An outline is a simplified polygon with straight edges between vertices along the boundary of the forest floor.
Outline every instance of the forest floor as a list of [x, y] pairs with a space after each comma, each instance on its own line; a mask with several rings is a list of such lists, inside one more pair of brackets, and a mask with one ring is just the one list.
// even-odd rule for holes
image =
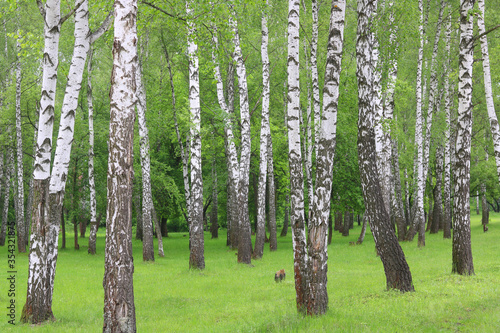
[[[329, 251], [328, 287], [329, 295], [329, 310], [326, 315], [317, 318], [303, 317], [296, 312], [291, 234], [278, 238], [278, 251], [270, 253], [267, 243], [263, 259], [252, 262], [252, 266], [237, 264], [235, 252], [227, 250], [225, 230], [221, 230], [217, 240], [210, 239], [210, 234], [205, 232], [205, 255], [206, 269], [202, 271], [189, 271], [188, 266], [189, 251], [187, 233], [171, 233], [164, 241], [165, 257], [149, 263], [143, 263], [141, 241], [133, 241], [135, 270], [134, 277], [134, 291], [138, 332], [375, 332], [500, 332], [500, 214], [491, 213], [489, 231], [483, 234], [479, 216], [472, 213], [472, 248], [475, 276], [460, 276], [451, 274], [451, 239], [443, 239], [442, 234], [426, 235], [426, 247], [417, 249], [417, 241], [402, 244], [413, 278], [415, 292], [402, 294], [394, 291], [386, 291], [383, 267], [375, 252], [373, 239], [368, 231], [364, 244], [355, 246], [348, 245], [358, 238], [361, 227], [356, 225], [347, 238], [335, 232]], [[7, 247], [0, 248], [0, 332], [102, 332], [103, 313], [104, 227], [98, 233], [98, 254], [94, 256], [87, 255], [88, 239], [80, 239], [80, 251], [72, 249], [72, 235], [67, 235], [68, 248], [59, 252], [56, 275], [53, 308], [56, 321], [33, 327], [18, 323], [26, 296], [28, 255], [16, 253], [15, 295], [16, 313], [15, 326], [8, 323], [9, 286], [7, 262]], [[274, 272], [285, 268], [287, 276], [283, 283], [274, 282]]]

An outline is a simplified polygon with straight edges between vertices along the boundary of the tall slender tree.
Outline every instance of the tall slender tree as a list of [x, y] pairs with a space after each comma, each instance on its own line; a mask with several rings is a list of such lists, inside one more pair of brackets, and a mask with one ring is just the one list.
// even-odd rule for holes
[[104, 286], [104, 317], [103, 332], [136, 332], [136, 325], [133, 283], [132, 230], [131, 226], [133, 169], [133, 142], [135, 115], [136, 93], [136, 84], [135, 80], [137, 61], [137, 0], [116, 0], [114, 4], [114, 24], [113, 67], [111, 75], [109, 145], [107, 192], [107, 214], [106, 233]]
[[455, 146], [456, 158], [454, 174], [455, 184], [453, 239], [452, 256], [452, 272], [462, 275], [474, 275], [474, 269], [471, 247], [470, 230], [470, 167], [471, 145], [472, 115], [472, 80], [473, 58], [473, 17], [470, 13], [474, 6], [476, 0], [461, 0], [460, 5], [460, 33], [459, 56], [458, 113], [457, 131], [456, 148]]
[[492, 89], [492, 83], [490, 69], [489, 51], [487, 38], [485, 24], [485, 0], [477, 0], [480, 12], [477, 19], [477, 22], [479, 30], [482, 56], [483, 72], [486, 103], [493, 143], [495, 160], [497, 167], [497, 173], [500, 181], [500, 129], [497, 117], [496, 115]]
[[[18, 36], [16, 40], [17, 59], [16, 62], [16, 148], [17, 170], [17, 199], [16, 220], [18, 251], [22, 253], [26, 252], [26, 242], [24, 214], [24, 178], [23, 155], [22, 122], [21, 121], [21, 59], [20, 55], [21, 51], [20, 39], [21, 37], [18, 28]], [[19, 17], [18, 13], [19, 9], [17, 7], [16, 14]]]
[[262, 112], [260, 143], [260, 152], [259, 175], [257, 207], [257, 225], [255, 245], [253, 253], [253, 257], [257, 259], [261, 258], [263, 254], [264, 243], [265, 239], [266, 205], [265, 201], [266, 195], [266, 183], [269, 159], [268, 158], [268, 150], [270, 134], [269, 115], [270, 91], [270, 69], [268, 53], [268, 34], [267, 21], [268, 1], [266, 1], [264, 9], [263, 7], [261, 28], [262, 32], [261, 53], [263, 72]]
[[371, 30], [373, 15], [377, 5], [377, 0], [358, 0], [358, 21], [356, 50], [357, 60], [358, 102], [359, 113], [358, 128], [358, 154], [362, 189], [366, 209], [365, 214], [369, 220], [377, 251], [381, 258], [386, 276], [387, 289], [397, 289], [404, 291], [414, 291], [411, 274], [403, 252], [398, 242], [389, 220], [381, 195], [381, 190], [375, 155], [374, 109], [373, 100], [374, 89], [373, 85], [374, 79], [371, 63], [373, 44]]
[[197, 51], [198, 47], [195, 41], [196, 35], [196, 29], [192, 18], [193, 12], [192, 7], [192, 1], [186, 1], [186, 12], [189, 17], [188, 22], [188, 46], [189, 68], [189, 104], [191, 112], [191, 138], [192, 142], [191, 147], [191, 196], [190, 201], [191, 207], [190, 226], [190, 243], [191, 247], [190, 252], [189, 267], [195, 269], [205, 269], [204, 252], [203, 213], [203, 194], [201, 148], [201, 114], [200, 103], [199, 80], [199, 68]]
[[288, 19], [288, 63], [287, 67], [288, 77], [287, 116], [289, 163], [290, 177], [290, 221], [292, 228], [292, 237], [294, 253], [294, 273], [297, 309], [301, 312], [306, 311], [308, 297], [307, 296], [308, 287], [307, 264], [308, 260], [306, 238], [304, 211], [304, 191], [300, 129], [300, 96], [299, 73], [299, 26], [300, 4], [299, 0], [289, 0]]
[[[136, 69], [137, 73], [135, 74], [137, 94], [137, 101], [136, 108], [137, 112], [140, 141], [140, 150], [142, 177], [143, 203], [142, 207], [143, 239], [143, 261], [154, 261], [153, 226], [152, 212], [154, 208], [151, 187], [151, 166], [149, 148], [149, 137], [146, 116], [147, 107], [146, 100], [146, 93], [143, 81], [142, 65], [139, 63]], [[161, 229], [159, 225], [155, 225], [158, 242], [158, 252], [160, 257], [164, 257], [163, 246]]]
[[55, 97], [57, 78], [59, 37], [62, 22], [60, 15], [60, 0], [47, 0], [44, 8], [40, 0], [38, 4], [44, 23], [44, 39], [45, 43], [42, 64], [42, 89], [39, 110], [39, 117], [37, 141], [37, 148], [35, 158], [33, 190], [34, 188], [34, 198], [30, 242], [29, 265], [27, 298], [21, 316], [21, 322], [37, 324], [53, 317], [46, 295], [47, 260], [46, 255], [46, 222], [49, 212], [49, 193], [50, 171], [52, 148], [52, 136], [54, 120]]
[[330, 23], [330, 29], [327, 50], [327, 60], [325, 72], [325, 80], [323, 101], [324, 105], [320, 130], [317, 134], [318, 146], [316, 161], [317, 173], [312, 210], [310, 214], [308, 250], [309, 260], [309, 285], [307, 305], [307, 313], [313, 315], [324, 314], [328, 307], [327, 279], [328, 239], [328, 227], [330, 212], [333, 170], [333, 161], [336, 142], [336, 131], [341, 65], [342, 59], [345, 10], [346, 4], [345, 0], [332, 0]]
[[229, 20], [234, 36], [233, 40], [234, 44], [234, 49], [233, 58], [236, 65], [236, 71], [238, 78], [241, 126], [241, 153], [239, 167], [238, 204], [239, 217], [238, 238], [238, 263], [251, 264], [252, 245], [251, 240], [251, 229], [248, 208], [249, 178], [250, 168], [251, 147], [250, 118], [246, 68], [242, 53], [238, 27], [237, 13], [234, 7], [230, 6], [231, 13]]

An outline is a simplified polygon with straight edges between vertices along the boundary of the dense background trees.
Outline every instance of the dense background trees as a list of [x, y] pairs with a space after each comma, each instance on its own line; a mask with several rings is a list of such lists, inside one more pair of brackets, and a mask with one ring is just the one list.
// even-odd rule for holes
[[[206, 230], [216, 220], [219, 227], [228, 229], [228, 245], [238, 249], [239, 262], [250, 263], [252, 251], [250, 233], [258, 230], [259, 242], [268, 236], [262, 237], [264, 213], [275, 215], [278, 231], [283, 226], [290, 203], [290, 176], [288, 127], [292, 125], [287, 118], [288, 90], [288, 2], [274, 0], [254, 1], [190, 2], [188, 12], [185, 1], [150, 0], [138, 2], [137, 25], [140, 65], [147, 104], [146, 119], [149, 138], [150, 181], [142, 175], [139, 125], [135, 125], [133, 196], [139, 198], [133, 209], [132, 225], [137, 229], [144, 222], [145, 245], [152, 244], [152, 231], [165, 236], [167, 231]], [[400, 236], [410, 239], [427, 224], [449, 237], [452, 209], [455, 197], [456, 165], [465, 160], [455, 157], [455, 144], [461, 132], [458, 122], [459, 34], [459, 16], [464, 15], [473, 22], [472, 41], [466, 44], [475, 52], [471, 77], [472, 91], [467, 93], [473, 106], [470, 131], [470, 195], [473, 199], [481, 193], [492, 210], [500, 211], [500, 188], [495, 167], [495, 121], [492, 117], [500, 102], [500, 46], [497, 27], [500, 17], [500, 1], [479, 2], [470, 10], [460, 13], [460, 1], [409, 1], [366, 1], [378, 5], [370, 28], [377, 40], [380, 105], [394, 104], [393, 117], [381, 115], [377, 131], [390, 136], [393, 156], [383, 161], [383, 181], [394, 185], [382, 185], [385, 210]], [[77, 52], [74, 35], [79, 23], [78, 11], [61, 25], [61, 19], [43, 20], [39, 13], [45, 6], [59, 1], [9, 1], [0, 3], [0, 86], [0, 143], [2, 234], [7, 220], [16, 220], [19, 229], [31, 235], [30, 247], [36, 245], [38, 234], [40, 200], [56, 147], [35, 159], [35, 144], [42, 148], [57, 140], [59, 134], [46, 127], [58, 128], [69, 118], [60, 116], [68, 111], [75, 118], [71, 154], [64, 176], [66, 194], [60, 197], [61, 229], [73, 229], [77, 238], [78, 225], [105, 226], [106, 207], [110, 105], [109, 91], [112, 62], [113, 31], [102, 31], [103, 36], [92, 42], [92, 56], [80, 82], [90, 82], [73, 94], [75, 107], [64, 111], [65, 88], [72, 85], [72, 58]], [[325, 73], [332, 3], [328, 1], [296, 1], [300, 8], [297, 73], [298, 78], [297, 129], [301, 142], [296, 148], [305, 158], [295, 167], [306, 175], [300, 183], [305, 227], [311, 218], [316, 167], [320, 111], [324, 108]], [[346, 4], [343, 54], [339, 86], [336, 146], [332, 165], [331, 212], [365, 213], [356, 142], [358, 137], [358, 80], [356, 51], [358, 10], [358, 1], [348, 0]], [[111, 2], [93, 1], [88, 4], [88, 30], [99, 31], [112, 7]], [[192, 244], [192, 267], [203, 268], [202, 239], [198, 233]], [[268, 66], [262, 52], [263, 18], [267, 16]], [[199, 99], [199, 130], [191, 119], [195, 89]], [[48, 47], [44, 29], [49, 33], [60, 33], [57, 50]], [[61, 0], [61, 16], [68, 14], [75, 6], [75, 1]], [[269, 163], [274, 173], [265, 187], [262, 163]], [[197, 76], [190, 72], [195, 53], [198, 61]], [[269, 100], [263, 92], [268, 70]], [[152, 199], [142, 197], [148, 193], [147, 182], [151, 187]], [[217, 203], [217, 219], [209, 214]], [[197, 44], [198, 50], [189, 52], [187, 46]], [[254, 257], [262, 257], [260, 242]], [[261, 109], [269, 107], [269, 121]], [[153, 258], [150, 246], [144, 259]], [[270, 137], [262, 136], [265, 131], [268, 122]], [[199, 77], [199, 87], [189, 81]], [[45, 67], [58, 68], [51, 75]], [[61, 28], [44, 27], [44, 22]], [[23, 247], [22, 238], [18, 243], [20, 252]], [[88, 124], [92, 118], [93, 132]], [[95, 205], [90, 196], [95, 193]]]

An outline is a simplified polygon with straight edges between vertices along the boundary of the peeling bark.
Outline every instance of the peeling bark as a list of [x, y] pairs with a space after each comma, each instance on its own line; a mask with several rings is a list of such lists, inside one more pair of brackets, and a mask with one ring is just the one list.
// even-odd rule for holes
[[471, 144], [472, 116], [472, 86], [473, 52], [473, 17], [470, 13], [474, 6], [475, 0], [461, 0], [460, 11], [459, 77], [458, 96], [459, 103], [458, 110], [457, 133], [456, 146], [455, 150], [456, 154], [456, 158], [454, 174], [455, 183], [454, 212], [453, 242], [452, 251], [452, 272], [462, 275], [474, 275], [474, 269], [471, 249], [470, 228], [470, 166]]
[[[205, 268], [204, 251], [203, 212], [203, 193], [202, 170], [201, 147], [201, 114], [199, 84], [199, 71], [197, 51], [198, 47], [195, 41], [196, 28], [194, 23], [191, 18], [187, 21], [188, 25], [188, 37], [189, 77], [189, 96], [190, 118], [191, 125], [190, 136], [192, 141], [191, 148], [191, 194], [190, 203], [191, 207], [190, 222], [190, 245], [191, 243], [189, 265], [190, 269], [199, 269], [201, 270]], [[192, 16], [191, 0], [186, 3], [186, 11], [188, 16]]]
[[255, 245], [252, 257], [256, 259], [262, 258], [266, 234], [265, 227], [266, 217], [265, 210], [266, 182], [268, 166], [268, 142], [270, 135], [269, 114], [270, 92], [270, 69], [268, 53], [268, 36], [267, 19], [268, 1], [266, 1], [266, 6], [263, 10], [261, 28], [262, 32], [261, 53], [263, 72], [262, 112], [260, 143], [259, 179], [258, 184], [257, 209], [257, 225]]
[[136, 332], [136, 324], [133, 283], [132, 230], [131, 226], [133, 173], [133, 142], [135, 115], [136, 93], [136, 84], [135, 80], [137, 61], [137, 28], [136, 24], [137, 10], [137, 0], [116, 0], [114, 6], [114, 18], [113, 67], [111, 81], [110, 100], [111, 98], [107, 191], [107, 212], [105, 258], [105, 270], [103, 283], [104, 291], [104, 317], [103, 332]]
[[397, 289], [403, 292], [414, 290], [411, 274], [404, 255], [393, 230], [383, 202], [376, 161], [375, 152], [374, 107], [373, 100], [374, 90], [373, 86], [374, 80], [371, 62], [373, 43], [371, 39], [370, 26], [376, 6], [376, 1], [368, 0], [358, 0], [358, 25], [356, 51], [357, 57], [358, 101], [359, 112], [358, 129], [358, 152], [361, 182], [366, 210], [365, 214], [370, 218], [370, 224], [377, 250], [383, 263], [388, 289]]
[[291, 199], [290, 216], [290, 221], [292, 228], [292, 236], [294, 255], [294, 273], [296, 296], [296, 304], [299, 312], [305, 312], [307, 309], [308, 291], [308, 269], [307, 265], [308, 261], [306, 238], [304, 211], [304, 189], [300, 129], [300, 98], [299, 69], [299, 26], [300, 4], [299, 0], [289, 0], [288, 21], [288, 60], [287, 71], [288, 75], [287, 116], [289, 160], [290, 180], [290, 195]]

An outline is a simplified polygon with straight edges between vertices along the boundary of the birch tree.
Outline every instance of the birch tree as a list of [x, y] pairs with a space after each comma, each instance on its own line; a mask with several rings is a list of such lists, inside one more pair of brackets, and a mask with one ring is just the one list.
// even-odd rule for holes
[[[137, 112], [140, 141], [140, 150], [142, 177], [142, 188], [143, 192], [142, 197], [143, 198], [142, 211], [143, 243], [143, 261], [154, 261], [153, 226], [152, 212], [154, 208], [151, 187], [151, 176], [150, 172], [151, 168], [150, 162], [149, 143], [149, 137], [146, 119], [146, 112], [147, 108], [146, 99], [146, 93], [142, 78], [142, 65], [138, 64], [135, 75], [137, 94], [137, 101], [136, 108]], [[158, 242], [158, 252], [160, 257], [164, 257], [162, 237], [161, 229], [156, 220], [155, 226]]]
[[[190, 202], [191, 206], [190, 227], [190, 241], [191, 247], [190, 252], [189, 267], [193, 269], [205, 269], [204, 254], [203, 215], [203, 191], [201, 157], [201, 116], [199, 86], [199, 72], [197, 51], [198, 47], [195, 41], [195, 36], [196, 32], [194, 23], [190, 17], [187, 22], [188, 26], [188, 40], [189, 74], [189, 101], [191, 125], [191, 138], [192, 142], [191, 147], [191, 195]], [[192, 14], [191, 1], [186, 1], [186, 11], [189, 18]]]
[[444, 136], [445, 136], [444, 152], [443, 187], [444, 212], [443, 217], [443, 238], [451, 238], [451, 179], [451, 139], [450, 135], [451, 121], [451, 97], [449, 79], [450, 72], [451, 40], [451, 29], [452, 25], [451, 14], [451, 5], [448, 3], [448, 15], [445, 36], [445, 41], [446, 49], [445, 53], [446, 59], [444, 63], [444, 98], [445, 120], [446, 123]]
[[323, 103], [324, 107], [321, 120], [320, 130], [317, 134], [318, 142], [318, 149], [316, 163], [317, 173], [312, 210], [310, 214], [308, 251], [309, 259], [308, 265], [309, 283], [307, 306], [307, 314], [316, 315], [324, 314], [328, 307], [327, 279], [328, 239], [328, 227], [330, 212], [333, 170], [333, 161], [336, 142], [336, 132], [339, 91], [339, 81], [341, 69], [345, 13], [346, 2], [342, 0], [338, 1], [333, 0], [332, 3], [330, 21], [330, 30], [327, 49], [327, 60], [325, 72], [325, 79]]
[[405, 239], [412, 241], [421, 224], [425, 224], [424, 211], [424, 201], [425, 179], [423, 175], [423, 125], [422, 102], [422, 69], [424, 40], [424, 23], [423, 0], [419, 0], [418, 6], [420, 14], [419, 23], [419, 40], [420, 42], [418, 52], [417, 70], [416, 91], [416, 114], [415, 137], [416, 152], [415, 165], [415, 171], [416, 195], [414, 201], [415, 213], [412, 212], [411, 224], [406, 236]]
[[458, 111], [457, 133], [456, 146], [455, 148], [456, 156], [454, 175], [455, 182], [454, 215], [453, 239], [452, 254], [452, 272], [462, 275], [474, 275], [474, 269], [471, 249], [470, 228], [470, 166], [471, 144], [472, 116], [472, 85], [473, 51], [473, 17], [470, 13], [474, 6], [475, 0], [461, 0], [460, 7], [460, 33], [459, 56]]
[[307, 263], [308, 262], [304, 213], [304, 190], [300, 130], [300, 95], [299, 72], [299, 26], [300, 4], [299, 0], [289, 0], [288, 19], [288, 63], [287, 67], [288, 81], [287, 114], [288, 140], [290, 180], [290, 221], [292, 228], [292, 237], [294, 253], [294, 273], [297, 309], [301, 312], [306, 312], [308, 298], [307, 296], [308, 288]]
[[17, 58], [16, 63], [16, 148], [17, 170], [17, 198], [16, 221], [18, 249], [20, 253], [26, 253], [26, 240], [24, 220], [24, 179], [23, 156], [23, 146], [22, 133], [21, 112], [21, 60], [19, 55], [21, 50], [20, 39], [20, 32], [18, 28], [18, 35], [16, 41]]
[[45, 226], [49, 211], [48, 203], [49, 199], [48, 195], [50, 178], [50, 168], [52, 148], [52, 137], [54, 118], [54, 107], [57, 78], [59, 35], [61, 26], [60, 7], [60, 0], [47, 0], [44, 8], [39, 1], [39, 6], [44, 22], [44, 55], [42, 61], [42, 89], [39, 110], [39, 117], [37, 141], [37, 148], [35, 159], [33, 187], [34, 191], [34, 199], [31, 230], [27, 298], [21, 316], [21, 322], [35, 324], [41, 323], [53, 316], [47, 302], [45, 283], [47, 271], [46, 261]]
[[358, 154], [362, 188], [367, 217], [370, 224], [378, 253], [382, 261], [386, 277], [387, 289], [398, 289], [403, 292], [414, 290], [410, 271], [403, 252], [398, 242], [391, 225], [383, 202], [375, 154], [374, 108], [373, 101], [374, 90], [373, 85], [374, 81], [372, 64], [372, 53], [373, 47], [370, 28], [377, 2], [372, 0], [358, 0], [358, 21], [356, 50], [357, 60], [358, 102], [359, 115], [358, 126]]
[[238, 85], [240, 97], [241, 137], [241, 151], [239, 167], [238, 202], [238, 216], [239, 220], [238, 233], [238, 263], [251, 264], [252, 245], [251, 240], [251, 229], [248, 210], [249, 176], [250, 170], [251, 141], [250, 132], [250, 119], [248, 95], [246, 67], [243, 58], [240, 42], [237, 17], [234, 7], [230, 6], [231, 14], [230, 13], [229, 23], [232, 29], [234, 35], [233, 39], [234, 47], [233, 59], [236, 64], [236, 71], [238, 78]]
[[96, 252], [96, 242], [98, 225], [96, 219], [96, 195], [95, 184], [94, 161], [94, 112], [93, 103], [92, 80], [92, 64], [93, 52], [90, 48], [87, 63], [87, 96], [88, 114], [89, 132], [88, 175], [89, 179], [90, 207], [90, 221], [89, 244], [88, 253], [94, 255]]
[[268, 158], [267, 165], [268, 169], [267, 172], [268, 182], [269, 212], [269, 222], [270, 240], [270, 251], [277, 251], [277, 236], [276, 213], [276, 192], [275, 185], [274, 170], [273, 147], [271, 135], [269, 131], [268, 146]]
[[477, 0], [480, 13], [478, 16], [477, 21], [480, 36], [480, 40], [482, 56], [483, 72], [486, 103], [493, 143], [495, 160], [497, 167], [497, 173], [500, 181], [500, 129], [495, 110], [492, 88], [492, 82], [491, 77], [488, 44], [485, 25], [485, 0]]
[[263, 253], [265, 238], [265, 232], [266, 215], [265, 211], [266, 205], [265, 201], [266, 195], [266, 181], [269, 161], [268, 156], [268, 142], [270, 135], [269, 114], [270, 92], [270, 81], [268, 49], [268, 34], [267, 21], [268, 1], [266, 0], [265, 6], [262, 13], [262, 21], [261, 26], [262, 34], [261, 51], [263, 79], [262, 106], [261, 135], [260, 133], [260, 152], [259, 173], [258, 188], [257, 211], [257, 225], [255, 245], [252, 257], [258, 259], [262, 257]]
[[104, 288], [104, 317], [103, 332], [136, 332], [136, 325], [133, 285], [132, 231], [131, 227], [133, 168], [133, 143], [136, 97], [136, 84], [135, 80], [137, 61], [137, 28], [136, 24], [137, 10], [137, 0], [116, 0], [114, 4], [114, 28], [113, 61], [110, 96], [111, 101], [110, 119], [107, 191], [107, 215], [106, 232]]

